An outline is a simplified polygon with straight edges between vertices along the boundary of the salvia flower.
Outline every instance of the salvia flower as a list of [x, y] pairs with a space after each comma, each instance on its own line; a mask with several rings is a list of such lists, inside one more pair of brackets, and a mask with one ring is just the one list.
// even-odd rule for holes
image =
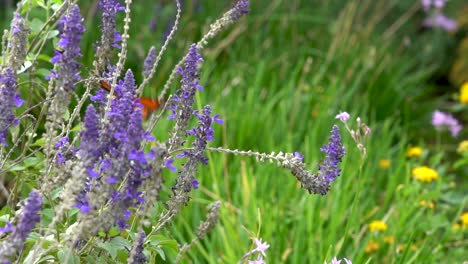
[[15, 13], [14, 17], [12, 21], [11, 30], [11, 36], [9, 44], [9, 57], [8, 61], [9, 65], [12, 69], [18, 70], [23, 64], [25, 60], [27, 53], [27, 40], [29, 32], [30, 32], [26, 25], [26, 21], [21, 17], [19, 13]]
[[102, 45], [110, 45], [118, 48], [118, 41], [120, 37], [120, 33], [116, 29], [116, 14], [120, 11], [124, 11], [125, 9], [118, 1], [114, 0], [101, 0], [99, 3], [99, 7], [102, 12], [102, 27], [101, 29], [103, 33]]
[[81, 79], [79, 71], [80, 63], [76, 60], [82, 56], [80, 49], [81, 38], [86, 29], [82, 24], [84, 19], [81, 16], [79, 7], [75, 5], [68, 14], [63, 16], [58, 22], [60, 34], [60, 39], [57, 45], [61, 49], [55, 51], [55, 55], [50, 61], [58, 66], [58, 70], [52, 72], [49, 78], [57, 79], [59, 85], [67, 90], [74, 90], [74, 83]]
[[156, 61], [156, 52], [154, 47], [151, 47], [146, 58], [144, 62], [144, 68], [143, 72], [144, 76], [149, 76], [154, 65]]
[[443, 111], [435, 110], [432, 116], [432, 125], [438, 130], [442, 130], [447, 127], [450, 131], [452, 136], [456, 137], [463, 128], [463, 126], [459, 123], [460, 122], [456, 119], [450, 114], [442, 112]]
[[130, 255], [128, 259], [127, 263], [132, 264], [142, 264], [146, 263], [146, 257], [143, 253], [144, 247], [144, 241], [146, 236], [144, 231], [141, 231], [135, 239]]
[[320, 150], [321, 152], [326, 153], [326, 157], [319, 166], [319, 175], [325, 178], [330, 183], [334, 181], [339, 175], [341, 171], [338, 166], [342, 159], [345, 154], [345, 149], [341, 143], [341, 138], [338, 126], [334, 125], [331, 132], [331, 136], [329, 138], [329, 144], [323, 146]]
[[101, 40], [97, 43], [96, 60], [94, 65], [96, 69], [99, 73], [103, 73], [108, 66], [108, 62], [111, 54], [112, 48], [116, 48], [120, 49], [119, 41], [121, 40], [121, 35], [116, 29], [116, 14], [121, 11], [124, 11], [125, 9], [119, 2], [118, 0], [99, 0], [99, 8], [102, 12], [102, 16], [101, 29], [102, 33]]
[[3, 75], [0, 73], [0, 144], [7, 145], [6, 139], [8, 134], [9, 127], [17, 125], [18, 121], [15, 116], [13, 112], [13, 107], [20, 107], [24, 102], [20, 97], [16, 90], [17, 83], [14, 71], [9, 67], [3, 71]]
[[8, 259], [14, 255], [20, 250], [21, 250], [26, 239], [29, 235], [32, 230], [35, 226], [41, 219], [39, 213], [41, 209], [42, 201], [41, 197], [37, 191], [32, 191], [27, 199], [23, 203], [22, 210], [18, 217], [18, 221], [15, 227], [8, 238], [0, 243], [0, 263], [8, 262]]
[[231, 10], [231, 19], [235, 21], [236, 20], [237, 20], [244, 15], [248, 14], [250, 11], [250, 4], [248, 0], [238, 0], [235, 4], [235, 5]]
[[169, 143], [173, 147], [179, 147], [183, 142], [182, 135], [185, 135], [189, 120], [191, 119], [193, 113], [194, 96], [197, 90], [202, 90], [203, 88], [199, 83], [199, 79], [198, 66], [203, 60], [199, 53], [196, 45], [192, 44], [190, 48], [184, 64], [184, 68], [179, 67], [176, 72], [182, 76], [181, 83], [181, 88], [176, 93], [173, 100], [169, 103], [169, 109], [171, 110], [172, 114], [168, 116], [168, 119], [175, 119], [176, 124]]

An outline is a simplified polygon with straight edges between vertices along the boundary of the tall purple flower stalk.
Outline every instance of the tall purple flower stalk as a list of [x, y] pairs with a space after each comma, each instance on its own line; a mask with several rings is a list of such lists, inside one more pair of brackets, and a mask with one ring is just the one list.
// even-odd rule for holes
[[168, 143], [172, 147], [179, 147], [184, 141], [181, 136], [186, 134], [188, 123], [193, 114], [194, 97], [197, 90], [202, 90], [203, 88], [199, 83], [199, 79], [198, 64], [203, 61], [203, 60], [197, 49], [196, 44], [192, 44], [190, 48], [184, 64], [184, 68], [179, 67], [176, 72], [182, 76], [181, 83], [181, 87], [171, 101], [168, 108], [171, 110], [172, 114], [168, 116], [168, 119], [175, 119], [176, 124], [171, 138]]
[[14, 71], [9, 67], [4, 70], [3, 74], [4, 75], [0, 74], [0, 143], [6, 146], [8, 145], [6, 139], [8, 135], [8, 129], [12, 126], [17, 125], [19, 121], [16, 118], [12, 110], [15, 107], [20, 107], [24, 102], [16, 91], [17, 82]]
[[41, 210], [42, 200], [37, 191], [32, 191], [29, 196], [23, 204], [22, 211], [19, 215], [18, 221], [16, 227], [12, 228], [12, 232], [8, 238], [0, 243], [0, 263], [9, 263], [9, 258], [15, 255], [15, 253], [21, 250], [26, 239], [29, 235], [32, 230], [35, 226], [40, 220], [39, 210]]
[[330, 190], [330, 185], [342, 171], [337, 167], [345, 154], [345, 149], [341, 143], [341, 138], [338, 126], [334, 125], [331, 131], [331, 135], [329, 138], [329, 143], [320, 148], [322, 152], [326, 153], [326, 156], [319, 166], [318, 173], [314, 174], [305, 168], [304, 159], [303, 155], [297, 152], [286, 160], [289, 162], [284, 162], [283, 166], [291, 170], [293, 175], [301, 182], [301, 186], [310, 193], [325, 195]]
[[135, 239], [133, 247], [127, 263], [132, 264], [142, 264], [146, 263], [146, 257], [143, 253], [144, 247], [144, 241], [146, 236], [144, 231], [141, 231]]
[[329, 138], [329, 144], [323, 146], [320, 150], [321, 152], [326, 153], [326, 157], [319, 166], [319, 175], [325, 179], [329, 183], [333, 182], [339, 175], [341, 171], [338, 166], [342, 159], [345, 154], [345, 150], [344, 146], [342, 146], [341, 142], [341, 138], [338, 125], [334, 125], [331, 131], [331, 135]]
[[[142, 123], [141, 105], [134, 99], [136, 95], [136, 87], [133, 73], [129, 70], [126, 74], [124, 80], [117, 84], [116, 91], [119, 95], [111, 104], [111, 109], [109, 113], [109, 122], [100, 130], [99, 115], [93, 106], [88, 107], [85, 118], [85, 130], [82, 135], [83, 139], [80, 148], [80, 157], [85, 161], [83, 165], [87, 166], [88, 176], [92, 179], [89, 186], [87, 185], [83, 194], [78, 198], [76, 206], [84, 213], [93, 213], [110, 200], [111, 203], [106, 213], [101, 215], [103, 228], [108, 228], [110, 224], [116, 223], [120, 229], [127, 227], [126, 223], [132, 213], [131, 209], [139, 205], [143, 200], [140, 188], [143, 182], [149, 175], [150, 168], [149, 161], [154, 158], [154, 152], [146, 153], [140, 149], [142, 140], [154, 140], [144, 129]], [[97, 103], [101, 100], [107, 100], [104, 98], [96, 98]], [[125, 184], [117, 191], [120, 183]]]
[[126, 10], [118, 1], [114, 0], [101, 0], [99, 3], [99, 7], [102, 11], [102, 28], [103, 36], [102, 40], [101, 45], [110, 45], [116, 48], [120, 48], [119, 42], [121, 39], [120, 33], [116, 29], [116, 16], [117, 12]]
[[154, 47], [151, 47], [146, 58], [144, 62], [144, 67], [143, 74], [145, 77], [149, 76], [154, 65], [156, 61], [156, 52]]
[[121, 49], [119, 42], [123, 39], [122, 38], [118, 30], [116, 30], [116, 16], [118, 12], [125, 10], [125, 8], [120, 4], [118, 0], [100, 0], [99, 4], [99, 8], [102, 12], [101, 30], [102, 32], [101, 40], [97, 44], [96, 59], [94, 65], [98, 73], [101, 74], [105, 71], [109, 64], [112, 48]]
[[79, 7], [75, 5], [68, 14], [62, 17], [58, 22], [60, 34], [60, 39], [58, 43], [59, 50], [55, 50], [55, 55], [50, 61], [58, 65], [58, 70], [52, 72], [49, 78], [57, 79], [59, 86], [63, 87], [67, 90], [74, 90], [74, 83], [81, 79], [79, 71], [80, 63], [76, 60], [82, 56], [80, 49], [81, 38], [86, 29], [82, 24], [84, 19], [81, 16]]

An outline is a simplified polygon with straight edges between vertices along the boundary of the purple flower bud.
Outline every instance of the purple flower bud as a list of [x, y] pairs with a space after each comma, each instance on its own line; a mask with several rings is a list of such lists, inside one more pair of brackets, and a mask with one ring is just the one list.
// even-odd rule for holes
[[7, 146], [6, 138], [7, 138], [9, 128], [18, 124], [18, 121], [13, 113], [13, 109], [15, 106], [18, 107], [24, 102], [19, 96], [19, 94], [16, 94], [16, 89], [17, 83], [14, 71], [9, 67], [4, 70], [3, 75], [0, 72], [0, 137], [0, 143]]
[[80, 63], [76, 60], [82, 56], [80, 49], [81, 38], [86, 29], [82, 24], [84, 19], [81, 16], [79, 7], [75, 5], [68, 14], [63, 16], [58, 22], [60, 34], [60, 39], [57, 45], [61, 48], [61, 51], [56, 50], [55, 55], [50, 61], [58, 65], [58, 69], [56, 72], [52, 72], [49, 77], [52, 78], [57, 79], [58, 84], [68, 90], [74, 90], [74, 83], [80, 79], [80, 72], [79, 74]]

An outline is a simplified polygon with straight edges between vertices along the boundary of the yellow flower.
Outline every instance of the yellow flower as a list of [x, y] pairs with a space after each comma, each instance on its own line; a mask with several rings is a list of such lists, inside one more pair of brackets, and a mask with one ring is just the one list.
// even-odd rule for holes
[[434, 209], [435, 205], [433, 201], [429, 201], [423, 200], [419, 202], [420, 206], [425, 207], [432, 209]]
[[462, 227], [465, 228], [467, 228], [468, 226], [468, 212], [466, 212], [462, 215], [461, 215], [459, 219], [460, 219]]
[[385, 236], [383, 239], [385, 243], [392, 244], [394, 243], [395, 239], [393, 235], [389, 235], [391, 236]]
[[468, 82], [466, 82], [461, 86], [460, 91], [460, 103], [464, 104], [468, 104]]
[[423, 182], [430, 182], [438, 179], [438, 174], [435, 170], [430, 168], [426, 166], [423, 166], [415, 168], [412, 171], [413, 178], [416, 180]]
[[468, 140], [463, 140], [463, 141], [459, 143], [457, 150], [458, 153], [463, 154], [463, 153], [468, 151]]
[[454, 232], [459, 230], [460, 229], [460, 225], [456, 223], [457, 224], [452, 225], [451, 230], [454, 231]]
[[390, 166], [390, 160], [388, 159], [383, 159], [379, 161], [379, 167], [383, 169], [388, 169]]
[[366, 254], [367, 253], [370, 253], [379, 249], [379, 244], [373, 240], [370, 240], [365, 249]]
[[411, 158], [412, 157], [418, 157], [422, 155], [422, 150], [423, 152], [422, 148], [418, 147], [414, 147], [410, 148], [407, 152], [407, 157]]
[[378, 220], [374, 220], [376, 221], [372, 221], [369, 225], [369, 228], [371, 232], [378, 231], [385, 231], [387, 228], [387, 224], [385, 224], [385, 222]]

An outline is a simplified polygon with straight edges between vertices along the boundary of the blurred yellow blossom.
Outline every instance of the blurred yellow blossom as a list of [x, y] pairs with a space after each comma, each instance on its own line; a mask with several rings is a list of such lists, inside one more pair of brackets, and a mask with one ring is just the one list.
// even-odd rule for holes
[[420, 206], [425, 207], [432, 209], [434, 209], [435, 205], [433, 201], [429, 201], [423, 200], [419, 202]]
[[369, 228], [371, 232], [378, 231], [385, 231], [387, 228], [387, 224], [385, 224], [385, 222], [378, 220], [374, 220], [376, 221], [372, 221], [369, 225]]
[[468, 226], [468, 212], [466, 212], [462, 214], [459, 219], [460, 219], [462, 227], [465, 228], [467, 228]]
[[457, 151], [458, 153], [463, 154], [463, 153], [468, 151], [468, 140], [464, 140], [460, 142], [458, 146]]
[[383, 159], [379, 161], [379, 167], [383, 169], [388, 169], [390, 166], [390, 160], [388, 159]]
[[[404, 251], [406, 248], [406, 244], [400, 244], [402, 245], [398, 245], [397, 250], [399, 252]], [[410, 248], [411, 251], [415, 251], [419, 248], [415, 245], [411, 245]]]
[[384, 242], [389, 244], [393, 244], [395, 240], [395, 239], [393, 235], [389, 235], [391, 236], [385, 236], [383, 239]]
[[370, 253], [379, 249], [379, 244], [373, 240], [370, 240], [365, 249], [366, 254], [367, 253]]
[[433, 169], [426, 166], [419, 166], [421, 167], [417, 167], [412, 170], [412, 174], [414, 179], [423, 182], [430, 182], [438, 179], [438, 173]]
[[412, 157], [418, 157], [422, 155], [422, 150], [423, 152], [422, 148], [418, 147], [414, 147], [410, 148], [407, 152], [407, 156], [411, 158]]
[[452, 225], [451, 230], [454, 231], [458, 231], [460, 229], [460, 225], [456, 223], [457, 224]]
[[461, 86], [460, 91], [460, 103], [464, 104], [468, 104], [468, 82], [466, 82]]

